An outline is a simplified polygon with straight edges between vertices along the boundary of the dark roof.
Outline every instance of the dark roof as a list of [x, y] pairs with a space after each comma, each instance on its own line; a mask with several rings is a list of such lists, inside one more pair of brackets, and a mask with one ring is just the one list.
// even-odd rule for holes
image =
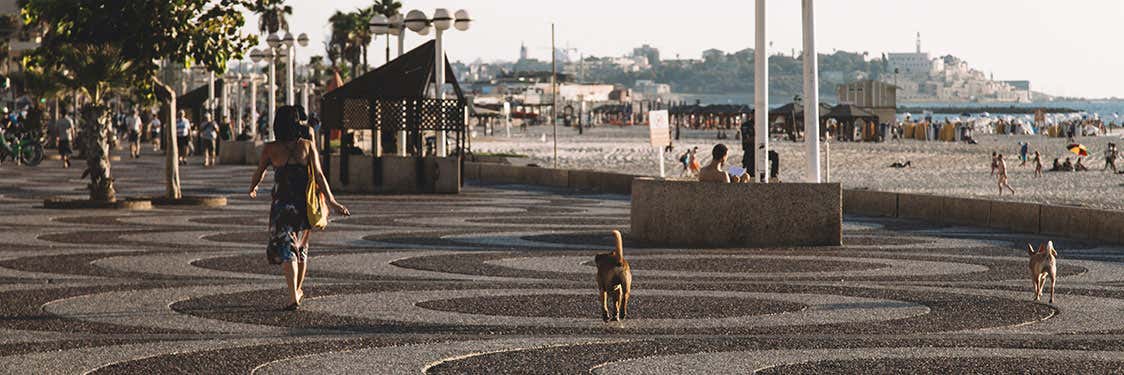
[[[431, 82], [434, 69], [435, 42], [431, 40], [374, 70], [360, 76], [327, 94], [322, 98], [326, 101], [352, 98], [373, 100], [378, 99], [409, 99], [424, 98], [427, 85]], [[458, 98], [463, 100], [464, 96], [446, 55], [446, 82], [453, 85]]]
[[848, 119], [864, 118], [869, 119], [877, 119], [878, 116], [870, 112], [856, 106], [847, 104], [842, 104], [833, 108], [830, 112], [825, 115], [822, 115], [823, 118]]
[[[794, 112], [794, 106], [795, 108], [795, 112], [799, 113], [803, 113], [804, 109], [803, 103], [797, 107], [794, 102], [791, 102], [777, 108], [771, 110], [770, 113], [772, 115], [788, 115]], [[833, 109], [831, 105], [820, 102], [820, 112], [821, 116], [824, 114], [828, 113]]]
[[[205, 84], [180, 96], [176, 100], [177, 108], [185, 108], [198, 109], [202, 108], [209, 95], [208, 90], [208, 85]], [[220, 97], [223, 89], [224, 80], [220, 78], [215, 78], [215, 93], [216, 97]]]

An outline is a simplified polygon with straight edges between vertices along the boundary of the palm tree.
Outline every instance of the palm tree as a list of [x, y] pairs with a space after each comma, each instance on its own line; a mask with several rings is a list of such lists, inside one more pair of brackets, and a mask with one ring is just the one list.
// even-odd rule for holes
[[89, 187], [91, 201], [112, 202], [116, 200], [114, 181], [110, 173], [109, 152], [110, 123], [108, 116], [109, 108], [102, 104], [102, 96], [113, 89], [127, 86], [130, 82], [132, 64], [121, 56], [120, 49], [107, 45], [83, 44], [72, 44], [55, 51], [60, 63], [64, 85], [81, 92], [92, 100], [81, 109], [81, 121], [78, 140], [84, 145], [87, 167], [81, 178], [90, 177]]
[[262, 1], [255, 4], [251, 9], [255, 13], [259, 15], [258, 21], [259, 33], [265, 35], [275, 33], [281, 30], [288, 30], [287, 15], [292, 15], [292, 7], [287, 5], [281, 5], [282, 1], [274, 2], [266, 1]]
[[[362, 54], [362, 48], [359, 37], [356, 32], [359, 19], [354, 12], [346, 13], [337, 10], [329, 20], [331, 27], [332, 33], [330, 37], [330, 46], [328, 51], [330, 58], [338, 50], [338, 55], [341, 59], [350, 63], [352, 72], [351, 76], [354, 77], [358, 76], [358, 69], [361, 62]], [[363, 21], [362, 26], [366, 27], [367, 23]], [[336, 51], [331, 47], [335, 46]]]
[[355, 41], [360, 45], [363, 68], [365, 70], [369, 69], [367, 49], [370, 44], [373, 40], [373, 35], [370, 31], [369, 22], [372, 17], [376, 14], [373, 6], [366, 8], [360, 8], [350, 14], [356, 18], [354, 24], [355, 28], [354, 33]]

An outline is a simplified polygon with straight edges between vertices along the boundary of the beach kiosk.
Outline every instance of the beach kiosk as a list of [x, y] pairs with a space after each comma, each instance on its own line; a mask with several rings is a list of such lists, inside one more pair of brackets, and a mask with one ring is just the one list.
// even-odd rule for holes
[[[430, 41], [376, 69], [354, 79], [342, 86], [325, 94], [321, 102], [323, 124], [318, 145], [325, 160], [323, 167], [333, 189], [353, 193], [415, 194], [420, 193], [460, 193], [462, 161], [467, 149], [465, 126], [469, 114], [467, 101], [447, 60], [445, 81], [454, 88], [454, 98], [441, 100], [432, 98], [435, 69], [435, 43]], [[448, 155], [439, 155], [436, 141], [448, 138]]]

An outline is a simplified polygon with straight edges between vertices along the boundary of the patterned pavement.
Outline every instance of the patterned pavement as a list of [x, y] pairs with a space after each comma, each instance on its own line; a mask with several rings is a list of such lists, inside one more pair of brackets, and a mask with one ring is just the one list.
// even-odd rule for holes
[[[651, 248], [626, 240], [626, 255], [635, 271], [634, 296], [628, 321], [601, 323], [593, 278], [592, 255], [610, 249], [610, 230], [629, 226], [627, 197], [587, 195], [522, 186], [469, 186], [458, 196], [342, 196], [355, 215], [337, 219], [313, 240], [305, 304], [297, 313], [279, 310], [287, 303], [280, 269], [265, 260], [267, 201], [244, 198], [251, 167], [183, 167], [186, 194], [228, 194], [231, 204], [222, 208], [158, 208], [150, 211], [48, 210], [36, 207], [48, 196], [82, 195], [81, 169], [62, 170], [55, 160], [34, 168], [0, 165], [0, 363], [0, 373], [435, 373], [593, 373], [597, 374], [947, 372], [1099, 373], [1124, 371], [1124, 251], [1117, 247], [1054, 238], [1060, 253], [1057, 304], [1033, 302], [1024, 242], [1044, 239], [983, 229], [848, 217], [845, 222], [845, 246], [836, 248], [709, 250]], [[155, 154], [114, 164], [120, 195], [159, 195], [164, 168]]]

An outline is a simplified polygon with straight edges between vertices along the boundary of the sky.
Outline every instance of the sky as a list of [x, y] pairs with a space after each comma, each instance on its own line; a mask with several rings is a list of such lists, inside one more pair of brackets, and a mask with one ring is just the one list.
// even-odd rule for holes
[[[1124, 0], [816, 0], [817, 49], [821, 54], [841, 50], [879, 55], [884, 52], [913, 52], [917, 32], [921, 33], [923, 50], [937, 56], [952, 54], [1000, 80], [1031, 80], [1033, 89], [1054, 95], [1099, 98], [1124, 95]], [[620, 56], [645, 43], [660, 49], [662, 58], [699, 58], [703, 50], [715, 48], [729, 52], [754, 47], [754, 2], [749, 0], [693, 0], [688, 2], [659, 0], [402, 0], [405, 11], [418, 8], [431, 16], [435, 8], [466, 9], [475, 23], [468, 32], [448, 31], [443, 38], [450, 60], [471, 61], [517, 60], [521, 42], [526, 44], [532, 57], [550, 59], [550, 24], [555, 23], [557, 46], [574, 48], [584, 56]], [[298, 52], [298, 58], [324, 54], [324, 43], [330, 32], [327, 19], [337, 10], [350, 10], [370, 4], [371, 0], [287, 0], [295, 11], [289, 20], [294, 34], [307, 33], [312, 42]], [[799, 0], [767, 0], [767, 39], [772, 42], [771, 53], [789, 53], [801, 50], [801, 13]], [[371, 49], [370, 62], [377, 65], [384, 61], [385, 38], [378, 37]], [[407, 50], [433, 37], [410, 34], [406, 38]], [[256, 33], [257, 18], [250, 15], [245, 29]]]

